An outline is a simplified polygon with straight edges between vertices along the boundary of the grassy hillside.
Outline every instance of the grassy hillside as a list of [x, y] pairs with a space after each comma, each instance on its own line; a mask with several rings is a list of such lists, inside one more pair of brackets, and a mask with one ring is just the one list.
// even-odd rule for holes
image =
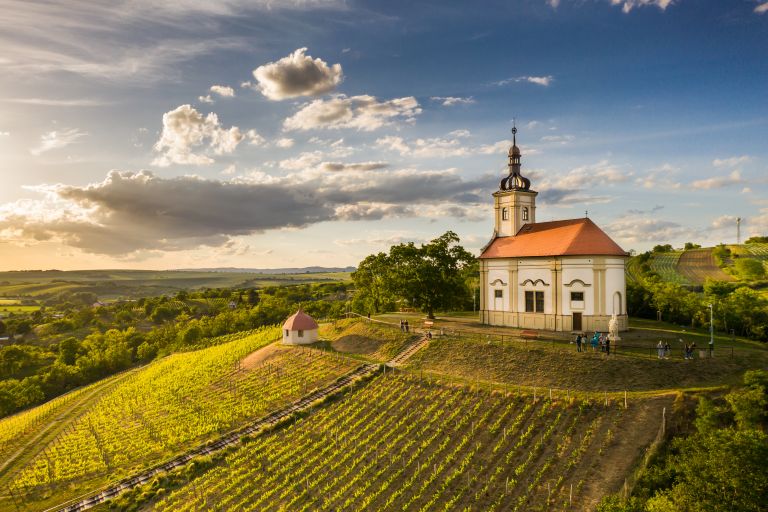
[[[158, 492], [154, 510], [182, 511], [207, 509], [228, 510], [467, 510], [497, 511], [566, 509], [588, 511], [605, 491], [618, 489], [634, 461], [658, 434], [662, 406], [671, 406], [671, 398], [636, 401], [625, 411], [621, 404], [539, 399], [534, 403], [531, 395], [493, 393], [420, 380], [417, 376], [397, 374], [381, 376], [327, 408], [276, 433], [264, 436], [242, 447], [213, 468], [170, 493]], [[620, 434], [631, 427], [632, 437]]]
[[[358, 365], [353, 361], [331, 356], [321, 351], [269, 345], [281, 334], [278, 328], [262, 330], [234, 341], [199, 351], [175, 354], [155, 362], [140, 370], [113, 378], [117, 383], [110, 386], [108, 380], [94, 387], [99, 391], [92, 393], [87, 388], [40, 407], [0, 421], [0, 439], [4, 453], [15, 453], [14, 461], [0, 473], [0, 484], [37, 509], [66, 499], [169, 457], [189, 447], [283, 406], [313, 389], [329, 383]], [[58, 412], [65, 410], [66, 403], [76, 401], [80, 395], [89, 399], [78, 404], [79, 414], [57, 417]], [[53, 425], [57, 431], [56, 436], [39, 439], [34, 434]], [[12, 503], [0, 500], [0, 508], [9, 509]]]
[[374, 323], [369, 324], [356, 319], [348, 319], [321, 326], [320, 333], [320, 338], [326, 342], [321, 345], [336, 351], [374, 361], [387, 362], [418, 337], [415, 333], [407, 334], [392, 327]]

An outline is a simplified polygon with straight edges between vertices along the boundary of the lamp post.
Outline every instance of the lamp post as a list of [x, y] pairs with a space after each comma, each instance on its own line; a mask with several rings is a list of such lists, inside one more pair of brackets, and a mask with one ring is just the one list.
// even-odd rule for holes
[[709, 354], [711, 358], [713, 354], [714, 341], [713, 338], [713, 304], [709, 302], [708, 306], [710, 310], [710, 331]]

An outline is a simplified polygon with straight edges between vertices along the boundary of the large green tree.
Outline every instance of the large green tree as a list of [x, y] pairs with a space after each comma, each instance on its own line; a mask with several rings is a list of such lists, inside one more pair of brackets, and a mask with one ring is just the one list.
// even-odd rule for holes
[[434, 318], [434, 312], [439, 309], [444, 310], [464, 306], [471, 298], [468, 282], [474, 269], [476, 273], [476, 258], [459, 244], [460, 240], [456, 233], [449, 231], [426, 244], [417, 245], [412, 242], [395, 245], [390, 248], [389, 254], [381, 253], [369, 256], [362, 261], [353, 276], [359, 298], [368, 300], [374, 311], [379, 312], [385, 305], [404, 302], [427, 313], [429, 318]]

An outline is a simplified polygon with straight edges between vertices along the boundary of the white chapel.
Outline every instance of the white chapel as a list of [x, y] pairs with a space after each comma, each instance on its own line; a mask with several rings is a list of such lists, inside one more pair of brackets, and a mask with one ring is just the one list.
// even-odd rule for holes
[[521, 175], [521, 153], [516, 144], [516, 128], [512, 128], [513, 144], [509, 151], [509, 174], [501, 180], [499, 190], [493, 193], [495, 228], [491, 241], [484, 247], [480, 256], [480, 275], [481, 289], [480, 308], [481, 322], [485, 324], [556, 331], [607, 331], [612, 315], [616, 315], [619, 331], [627, 330], [625, 265], [629, 255], [589, 218], [571, 219], [536, 223], [536, 192], [532, 190], [530, 180]]

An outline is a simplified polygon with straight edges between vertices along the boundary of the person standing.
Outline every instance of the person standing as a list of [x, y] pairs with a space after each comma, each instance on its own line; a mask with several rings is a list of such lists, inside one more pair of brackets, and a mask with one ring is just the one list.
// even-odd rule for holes
[[405, 332], [408, 333], [409, 331], [409, 323], [407, 319], [406, 319], [404, 323], [405, 328]]
[[577, 350], [579, 353], [582, 351], [582, 341], [581, 334], [577, 334], [576, 340]]
[[595, 352], [597, 351], [597, 347], [599, 343], [599, 338], [600, 334], [599, 332], [595, 332], [591, 340], [591, 343], [592, 351]]
[[610, 355], [610, 338], [606, 336], [605, 341], [605, 349], [606, 357], [609, 357]]
[[657, 353], [658, 359], [661, 359], [665, 357], [665, 353], [666, 351], [665, 346], [662, 341], [660, 339], [657, 345]]
[[668, 341], [664, 345], [664, 358], [667, 359], [670, 357], [671, 353], [671, 346]]

